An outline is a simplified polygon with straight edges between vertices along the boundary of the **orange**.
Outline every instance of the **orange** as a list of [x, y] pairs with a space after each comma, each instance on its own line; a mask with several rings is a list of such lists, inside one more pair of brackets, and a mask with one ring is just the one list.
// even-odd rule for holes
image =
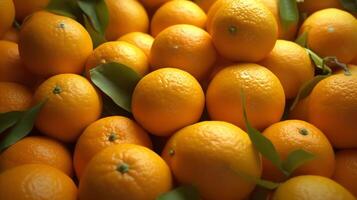
[[256, 62], [265, 57], [273, 48], [278, 36], [278, 29], [276, 21], [272, 13], [262, 3], [255, 0], [238, 0], [236, 1], [229, 1], [220, 6], [213, 15], [211, 21], [211, 28], [208, 29], [217, 50], [222, 56], [234, 61]]
[[307, 32], [307, 46], [320, 56], [322, 57], [331, 56], [336, 56], [340, 62], [347, 63], [353, 60], [356, 54], [357, 50], [357, 21], [354, 16], [347, 12], [339, 9], [330, 8], [318, 11], [313, 14], [306, 19], [302, 25], [300, 29], [300, 34]]
[[159, 8], [155, 13], [151, 21], [151, 32], [153, 36], [157, 36], [161, 31], [170, 26], [178, 24], [188, 24], [196, 26], [200, 28], [205, 28], [206, 20], [207, 18], [205, 13], [199, 6], [194, 3], [190, 1], [182, 0], [174, 0], [166, 3]]
[[141, 3], [142, 4], [147, 8], [149, 9], [153, 9], [157, 8], [166, 2], [171, 1], [169, 0], [139, 0]]
[[85, 62], [87, 58], [93, 50], [91, 37], [83, 26], [74, 20], [70, 18], [53, 14], [45, 11], [41, 11], [33, 14], [21, 27], [20, 36], [19, 49], [21, 58], [28, 69], [33, 73], [44, 76], [48, 76], [65, 73], [80, 73], [83, 71]]
[[105, 0], [107, 6], [109, 11], [109, 23], [106, 29], [105, 35], [108, 40], [116, 40], [124, 34], [136, 31], [141, 32], [147, 32], [149, 25], [149, 19], [147, 14], [144, 8], [140, 3], [135, 0]]
[[357, 150], [355, 149], [351, 149], [349, 150], [345, 150], [337, 151], [336, 156], [336, 161], [334, 174], [332, 178], [334, 180], [338, 183], [345, 187], [347, 189], [353, 194], [357, 197], [357, 187], [356, 183], [357, 177]]
[[172, 181], [170, 169], [161, 157], [149, 149], [144, 147], [132, 144], [119, 144], [107, 148], [95, 155], [88, 165], [80, 182], [79, 191], [79, 199], [88, 200], [107, 199], [105, 200], [126, 199], [138, 200], [143, 199], [152, 200], [156, 199], [159, 195], [170, 190], [172, 186]]
[[22, 85], [16, 83], [10, 82], [0, 82], [0, 113], [2, 113], [14, 111], [22, 111], [26, 110], [31, 107], [32, 98], [32, 94], [30, 90], [26, 87]]
[[291, 119], [297, 119], [305, 121], [309, 121], [308, 118], [309, 101], [309, 97], [306, 97], [306, 98], [299, 100], [299, 101], [296, 105], [293, 110], [290, 111], [288, 116], [290, 120]]
[[149, 65], [148, 58], [142, 50], [135, 46], [127, 42], [121, 41], [114, 41], [108, 42], [102, 44], [96, 48], [88, 58], [86, 65], [86, 73], [89, 78], [89, 70], [97, 66], [98, 65], [106, 63], [115, 62], [123, 64], [129, 67], [135, 71], [142, 76], [146, 74], [149, 70]]
[[15, 8], [12, 0], [1, 0], [0, 3], [0, 36], [2, 36], [6, 31], [10, 29], [14, 20], [15, 16]]
[[353, 74], [350, 76], [346, 76], [342, 73], [337, 75], [333, 75], [319, 82], [314, 88], [309, 99], [309, 122], [318, 127], [327, 137], [335, 148], [357, 148], [357, 136], [356, 132], [357, 128], [356, 118], [357, 114], [357, 74]]
[[10, 41], [16, 43], [20, 42], [19, 41], [19, 30], [13, 27], [12, 27], [6, 31], [3, 35], [1, 39], [1, 40], [5, 40]]
[[193, 0], [197, 5], [201, 7], [201, 9], [202, 9], [207, 13], [215, 2], [219, 0]]
[[299, 90], [303, 84], [310, 80], [314, 77], [314, 67], [306, 50], [297, 44], [293, 42], [284, 40], [277, 40], [277, 41], [272, 51], [264, 59], [259, 62], [259, 64], [266, 67], [276, 75], [279, 79], [284, 89], [285, 94], [287, 99], [291, 99], [297, 96]]
[[253, 127], [261, 130], [274, 123], [279, 121], [284, 111], [285, 101], [285, 97], [283, 88], [277, 77], [270, 71], [264, 67], [256, 64], [245, 63], [241, 64], [236, 64], [226, 67], [217, 73], [216, 75], [210, 83], [207, 90], [206, 97], [208, 112], [212, 120], [220, 120], [232, 123], [242, 128], [245, 128], [245, 124], [243, 116], [242, 103], [242, 99], [243, 91], [246, 98], [246, 107], [248, 118]]
[[311, 14], [317, 11], [328, 8], [337, 8], [342, 9], [342, 6], [339, 0], [306, 0], [298, 2], [299, 10], [300, 12], [305, 13], [310, 15]]
[[3, 200], [71, 200], [77, 200], [77, 190], [76, 186], [72, 180], [65, 174], [59, 170], [50, 166], [46, 165], [38, 164], [26, 164], [8, 170], [0, 174], [0, 199]]
[[289, 179], [288, 181], [280, 185], [274, 194], [272, 200], [288, 200], [286, 199], [293, 200], [334, 200], [338, 199], [343, 200], [355, 200], [356, 198], [342, 186], [334, 181], [325, 177], [309, 175], [300, 176]]
[[[301, 149], [313, 154], [315, 157], [313, 160], [309, 161], [298, 168], [294, 171], [293, 175], [318, 175], [327, 177], [331, 177], [333, 173], [335, 161], [334, 158], [334, 152], [330, 143], [324, 134], [314, 126], [304, 121], [298, 120], [286, 120], [274, 124], [265, 129], [262, 134], [272, 142], [276, 149], [282, 160], [285, 160], [290, 153], [296, 150]], [[263, 178], [276, 181], [283, 181], [286, 177], [267, 159], [263, 158]]]
[[77, 142], [74, 154], [74, 165], [76, 173], [78, 178], [80, 178], [86, 166], [94, 155], [104, 148], [117, 144], [129, 143], [141, 145], [150, 148], [152, 147], [151, 141], [147, 133], [138, 125], [135, 122], [128, 118], [120, 116], [112, 116], [110, 117], [103, 118], [94, 122], [87, 127], [79, 138]]
[[175, 25], [168, 28], [161, 32], [155, 39], [151, 50], [150, 61], [152, 69], [153, 70], [166, 67], [178, 68], [188, 72], [199, 80], [204, 79], [208, 74], [210, 70], [213, 66], [216, 59], [216, 53], [210, 35], [202, 29], [191, 25], [180, 24], [182, 25]]
[[74, 74], [61, 74], [52, 77], [43, 82], [36, 91], [34, 97], [35, 102], [37, 103], [45, 100], [46, 102], [44, 106], [37, 117], [36, 123], [36, 127], [43, 133], [64, 142], [74, 142], [84, 129], [88, 125], [96, 120], [101, 116], [102, 106], [101, 98], [95, 89], [88, 80], [81, 76]]
[[117, 40], [120, 41], [124, 41], [136, 46], [137, 47], [139, 48], [149, 57], [152, 45], [154, 41], [154, 38], [150, 35], [145, 33], [139, 32], [132, 32], [122, 36]]
[[57, 141], [46, 137], [40, 136], [30, 136], [23, 139], [17, 142], [1, 153], [0, 158], [0, 170], [1, 172], [6, 170], [20, 165], [29, 164], [42, 164], [49, 165], [56, 168], [60, 170], [69, 176], [73, 175], [72, 174], [72, 157], [70, 152], [64, 145]]
[[16, 19], [20, 21], [24, 20], [26, 17], [35, 12], [43, 9], [49, 4], [50, 0], [13, 0], [15, 6], [16, 14]]
[[170, 167], [174, 176], [180, 183], [193, 185], [197, 187], [202, 198], [207, 200], [220, 199], [224, 200], [233, 199], [243, 199], [248, 196], [255, 186], [255, 184], [244, 179], [239, 175], [242, 173], [259, 178], [261, 174], [261, 159], [259, 153], [257, 152], [247, 134], [239, 128], [227, 122], [215, 121], [205, 121], [184, 128], [174, 134], [167, 143], [163, 152], [163, 157]]
[[131, 106], [134, 117], [144, 128], [154, 135], [163, 136], [169, 136], [182, 127], [192, 124], [198, 121], [203, 111], [205, 98], [201, 87], [195, 78], [185, 71], [173, 68], [163, 68], [150, 73], [140, 80], [133, 93]]
[[229, 5], [233, 0], [216, 0], [212, 5], [209, 10], [207, 14], [206, 29], [209, 32], [211, 32], [212, 24], [213, 19], [219, 9], [222, 7]]

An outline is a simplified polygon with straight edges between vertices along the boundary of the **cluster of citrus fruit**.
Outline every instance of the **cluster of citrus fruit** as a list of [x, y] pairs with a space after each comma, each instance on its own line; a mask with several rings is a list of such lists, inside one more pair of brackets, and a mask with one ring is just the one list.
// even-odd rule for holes
[[[92, 31], [83, 22], [59, 10], [49, 8], [50, 0], [0, 0], [0, 133], [0, 200], [115, 200], [194, 199], [217, 200], [261, 199], [288, 200], [352, 200], [357, 198], [357, 19], [339, 0], [306, 0], [291, 4], [276, 0], [103, 0], [108, 12], [108, 21], [103, 34], [105, 41], [95, 46]], [[124, 74], [116, 77], [122, 85], [112, 93], [103, 90], [92, 77], [93, 73], [102, 73], [100, 66], [113, 64], [110, 74], [120, 67], [139, 77], [132, 90], [125, 84], [130, 78]], [[122, 106], [124, 114], [105, 114], [104, 109], [117, 98], [122, 102], [128, 101], [129, 106]], [[102, 74], [102, 86], [116, 89], [116, 82]], [[284, 11], [292, 5], [300, 12], [300, 20], [291, 20], [295, 13]], [[34, 128], [21, 126], [10, 127], [17, 123], [28, 123], [34, 120]], [[81, 8], [90, 8], [90, 1], [78, 1]], [[18, 115], [23, 116], [13, 122], [10, 118]], [[188, 186], [198, 194], [188, 194]], [[105, 14], [99, 12], [98, 19], [103, 19]], [[122, 95], [129, 91], [129, 96]]]

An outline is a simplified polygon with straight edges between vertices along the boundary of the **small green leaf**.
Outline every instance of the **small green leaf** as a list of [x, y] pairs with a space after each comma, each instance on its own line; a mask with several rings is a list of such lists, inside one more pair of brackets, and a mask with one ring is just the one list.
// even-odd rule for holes
[[324, 59], [323, 59], [314, 52], [311, 50], [306, 48], [306, 50], [310, 56], [310, 57], [313, 61], [316, 67], [322, 70], [322, 74], [327, 75], [332, 73], [332, 71], [329, 67], [324, 64]]
[[39, 103], [33, 107], [26, 111], [22, 113], [21, 117], [15, 125], [7, 135], [0, 143], [0, 151], [1, 151], [15, 143], [19, 140], [26, 136], [26, 135], [30, 133], [33, 128], [36, 119], [39, 112], [46, 102], [46, 100]]
[[122, 64], [116, 63], [108, 63], [106, 64], [102, 64], [90, 70], [90, 75], [91, 79], [96, 86], [107, 95], [119, 106], [129, 112], [131, 112], [131, 97], [136, 85], [139, 81], [141, 77], [132, 69]]
[[131, 113], [116, 105], [116, 104], [111, 98], [106, 95], [102, 95], [103, 107], [102, 117], [115, 116], [121, 116], [132, 117], [132, 115]]
[[307, 47], [307, 36], [308, 36], [307, 32], [303, 32], [295, 41], [295, 43], [296, 43], [303, 47]]
[[280, 19], [284, 30], [290, 30], [288, 29], [292, 26], [296, 26], [298, 24], [299, 20], [299, 13], [297, 4], [296, 0], [279, 0], [279, 9]]
[[19, 111], [12, 111], [14, 112], [1, 113], [0, 116], [0, 134], [4, 132], [4, 131], [8, 129], [17, 123], [21, 116], [23, 112]]
[[284, 169], [284, 170], [288, 172], [289, 176], [299, 167], [309, 161], [315, 158], [316, 157], [312, 154], [308, 152], [301, 149], [297, 150], [296, 150], [290, 153], [286, 159], [284, 161], [282, 165]]
[[86, 29], [90, 35], [93, 42], [94, 47], [96, 47], [100, 45], [101, 44], [106, 42], [105, 36], [101, 34], [95, 30], [90, 22], [90, 21], [86, 15], [83, 15], [84, 23], [84, 25]]
[[76, 0], [51, 0], [47, 6], [46, 8], [47, 10], [56, 14], [57, 14], [69, 17], [75, 19], [80, 15], [80, 11]]
[[340, 0], [341, 3], [344, 9], [346, 9], [348, 11], [353, 12], [357, 12], [357, 1], [355, 0]]
[[102, 35], [104, 35], [107, 26], [109, 22], [109, 13], [108, 9], [104, 0], [78, 0], [78, 5], [80, 8], [85, 14], [89, 19], [94, 29], [95, 30]]
[[234, 172], [239, 176], [248, 181], [256, 184], [261, 187], [271, 190], [275, 189], [276, 188], [281, 184], [279, 183], [278, 183], [266, 180], [260, 179], [256, 177], [252, 176], [242, 172], [235, 170]]
[[200, 200], [198, 191], [195, 187], [191, 186], [181, 186], [171, 191], [166, 193], [159, 196], [156, 200]]

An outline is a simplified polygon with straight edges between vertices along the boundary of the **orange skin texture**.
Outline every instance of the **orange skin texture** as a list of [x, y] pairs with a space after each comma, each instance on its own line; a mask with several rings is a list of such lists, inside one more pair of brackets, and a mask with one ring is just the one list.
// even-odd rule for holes
[[319, 82], [314, 88], [310, 95], [309, 104], [309, 122], [313, 124], [321, 130], [327, 137], [335, 148], [357, 148], [357, 136], [356, 132], [357, 128], [356, 120], [357, 112], [357, 74], [353, 74], [350, 76], [346, 76], [343, 74], [336, 74], [338, 75], [333, 75]]
[[136, 46], [137, 47], [139, 48], [149, 57], [152, 45], [154, 41], [154, 38], [150, 35], [145, 33], [139, 32], [132, 32], [122, 36], [117, 40], [120, 41], [124, 41]]
[[80, 73], [83, 71], [86, 60], [93, 50], [91, 37], [84, 27], [73, 19], [67, 17], [56, 15], [45, 11], [41, 11], [33, 14], [22, 26], [20, 33], [19, 49], [21, 58], [28, 69], [34, 73], [46, 77], [58, 74], [69, 73]]
[[203, 10], [207, 13], [208, 13], [210, 9], [213, 5], [214, 3], [218, 1], [219, 0], [194, 0], [195, 3]]
[[139, 2], [145, 6], [147, 8], [153, 10], [157, 8], [166, 2], [171, 1], [169, 0], [139, 0]]
[[16, 43], [20, 42], [19, 41], [19, 30], [15, 29], [17, 28], [12, 27], [6, 31], [3, 35], [1, 39], [1, 40], [5, 40], [10, 41]]
[[300, 34], [307, 32], [307, 46], [320, 56], [323, 57], [329, 56], [333, 56], [337, 57], [340, 62], [345, 63], [350, 63], [356, 55], [357, 49], [357, 21], [354, 16], [349, 13], [345, 11], [333, 8], [329, 8], [331, 9], [326, 9], [316, 12], [307, 18], [302, 25], [300, 29]]
[[305, 121], [309, 121], [308, 119], [309, 101], [309, 97], [306, 97], [298, 102], [294, 108], [294, 109], [289, 112], [289, 119], [296, 119]]
[[109, 14], [109, 23], [106, 30], [105, 34], [106, 38], [110, 41], [115, 40], [125, 34], [136, 31], [141, 32], [147, 32], [149, 27], [149, 19], [145, 9], [140, 3], [135, 0], [127, 0], [123, 1], [113, 0], [104, 0], [108, 8]]
[[[265, 129], [262, 134], [272, 142], [282, 160], [285, 160], [290, 153], [296, 150], [301, 149], [316, 155], [314, 159], [302, 165], [294, 171], [293, 176], [302, 175], [316, 175], [328, 177], [331, 177], [333, 173], [335, 161], [333, 148], [324, 134], [316, 127], [304, 121], [298, 120], [287, 120], [276, 123]], [[287, 178], [267, 159], [263, 158], [263, 178], [275, 181], [283, 181]]]
[[163, 68], [150, 73], [140, 80], [133, 93], [131, 106], [134, 117], [146, 130], [155, 135], [160, 136], [169, 136], [179, 129], [191, 124], [196, 123], [200, 118], [203, 111], [205, 98], [201, 87], [195, 78], [185, 71], [173, 68]]
[[291, 99], [297, 96], [299, 90], [303, 84], [310, 80], [314, 77], [314, 67], [306, 50], [297, 44], [293, 42], [284, 40], [277, 40], [275, 46], [268, 56], [263, 59], [259, 64], [266, 67], [276, 75], [279, 79], [284, 89], [285, 95], [287, 99]]
[[15, 8], [12, 0], [4, 0], [0, 1], [0, 36], [2, 36], [6, 31], [10, 29], [14, 20], [15, 16]]
[[220, 120], [229, 122], [234, 124], [241, 128], [245, 129], [245, 124], [243, 116], [242, 103], [242, 90], [246, 98], [246, 108], [248, 118], [253, 127], [262, 130], [270, 125], [279, 121], [283, 113], [285, 104], [285, 97], [283, 88], [279, 80], [274, 74], [264, 67], [256, 64], [244, 63], [242, 64], [236, 64], [226, 67], [217, 73], [217, 74], [210, 83], [206, 93], [206, 103], [209, 115], [214, 120]]
[[274, 47], [278, 34], [278, 27], [274, 16], [265, 5], [255, 0], [238, 0], [236, 1], [229, 1], [218, 8], [215, 14], [213, 14], [211, 21], [211, 28], [208, 29], [217, 50], [221, 55], [233, 61], [256, 62], [264, 58]]
[[202, 29], [191, 25], [182, 24], [178, 25], [175, 25], [168, 28], [161, 32], [155, 39], [151, 50], [150, 59], [151, 69], [156, 70], [160, 68], [171, 67], [180, 69], [188, 72], [196, 78], [196, 79], [201, 80], [208, 76], [210, 71], [214, 64], [216, 59], [216, 52], [210, 35]]
[[310, 175], [303, 175], [305, 176], [300, 176], [292, 178], [287, 181], [279, 186], [276, 190], [271, 200], [288, 200], [286, 199], [293, 200], [334, 200], [338, 199], [345, 200], [355, 200], [356, 198], [347, 190], [342, 186], [334, 181], [328, 178], [320, 176]]
[[67, 148], [61, 143], [55, 140], [46, 137], [40, 136], [29, 136], [17, 142], [1, 153], [0, 158], [0, 171], [2, 172], [11, 168], [26, 164], [42, 164], [51, 166], [56, 168], [60, 170], [69, 176], [71, 176], [73, 172], [72, 167], [72, 158], [71, 154]]
[[103, 118], [94, 122], [87, 127], [79, 138], [77, 142], [74, 154], [74, 160], [73, 160], [76, 173], [78, 178], [80, 178], [85, 168], [93, 156], [104, 148], [118, 144], [123, 144], [127, 143], [136, 144], [144, 146], [148, 148], [152, 148], [152, 144], [149, 136], [146, 131], [141, 128], [137, 123], [130, 119], [125, 117], [119, 116], [113, 116], [109, 117]]
[[86, 126], [95, 121], [100, 117], [102, 109], [102, 104], [101, 97], [87, 79], [75, 74], [59, 74], [48, 79], [39, 86], [35, 93], [34, 98], [36, 103], [46, 100], [45, 104], [41, 110], [38, 116], [35, 124], [38, 129], [43, 133], [64, 142], [74, 142], [82, 132]]
[[16, 14], [16, 19], [20, 21], [24, 20], [25, 18], [31, 14], [35, 13], [34, 12], [42, 10], [49, 4], [50, 0], [13, 0], [15, 6]]
[[31, 107], [32, 99], [32, 92], [26, 87], [20, 84], [15, 83], [11, 82], [0, 82], [0, 113], [10, 112], [15, 111], [22, 111], [26, 110]]
[[196, 26], [203, 29], [205, 28], [207, 17], [204, 11], [196, 4], [190, 1], [177, 0], [173, 0], [166, 3], [159, 8], [155, 13], [151, 21], [151, 33], [154, 37], [158, 35], [161, 31], [170, 26], [178, 24], [188, 24]]
[[[107, 148], [95, 155], [88, 165], [80, 182], [79, 191], [79, 199], [88, 200], [95, 200], [100, 199], [113, 200], [120, 199], [141, 200], [143, 199], [152, 200], [156, 199], [159, 195], [168, 191], [172, 188], [172, 179], [170, 169], [162, 158], [154, 152], [147, 148], [138, 145], [130, 144], [119, 144]], [[120, 171], [120, 168], [123, 164], [128, 166], [127, 171]]]
[[149, 62], [147, 57], [143, 51], [139, 48], [127, 42], [121, 41], [113, 41], [104, 43], [97, 47], [89, 57], [86, 63], [86, 74], [89, 78], [89, 70], [95, 67], [100, 64], [115, 62], [123, 64], [129, 67], [138, 73], [139, 75], [144, 76], [149, 70]]
[[343, 9], [343, 8], [339, 0], [304, 0], [303, 2], [299, 2], [298, 5], [300, 12], [309, 14], [309, 15], [317, 11], [324, 9], [330, 8], [334, 8]]
[[241, 172], [259, 178], [261, 174], [261, 159], [259, 154], [253, 146], [248, 136], [244, 131], [230, 123], [218, 121], [204, 121], [188, 126], [180, 130], [173, 135], [167, 143], [163, 152], [162, 156], [171, 168], [174, 176], [179, 183], [195, 185], [198, 189], [202, 199], [209, 200], [217, 200], [222, 199], [227, 200], [240, 199], [244, 199], [253, 191], [255, 184], [242, 179], [237, 173]]
[[331, 178], [343, 186], [347, 189], [353, 194], [357, 197], [357, 187], [356, 183], [357, 177], [357, 149], [352, 149], [348, 150], [345, 150], [337, 151], [336, 156], [336, 161], [334, 174]]

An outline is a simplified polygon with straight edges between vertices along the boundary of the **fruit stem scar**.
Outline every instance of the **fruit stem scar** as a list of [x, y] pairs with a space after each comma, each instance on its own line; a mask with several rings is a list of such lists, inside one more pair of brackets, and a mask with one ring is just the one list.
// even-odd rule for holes
[[128, 172], [129, 170], [129, 165], [125, 163], [120, 163], [122, 164], [118, 165], [117, 170], [118, 171], [123, 174]]
[[60, 23], [59, 26], [59, 28], [65, 28], [65, 24], [64, 23]]
[[114, 133], [110, 133], [109, 137], [108, 138], [109, 141], [112, 142], [113, 142], [118, 139], [118, 136]]
[[174, 149], [170, 149], [169, 152], [168, 152], [170, 156], [173, 156], [175, 154], [175, 150]]
[[62, 91], [61, 87], [57, 85], [56, 85], [53, 90], [52, 92], [55, 94], [60, 94]]
[[230, 27], [229, 25], [228, 31], [232, 34], [238, 33], [237, 32], [238, 30], [236, 26], [232, 25]]
[[299, 132], [300, 134], [305, 136], [309, 134], [308, 130], [304, 128], [300, 129]]

